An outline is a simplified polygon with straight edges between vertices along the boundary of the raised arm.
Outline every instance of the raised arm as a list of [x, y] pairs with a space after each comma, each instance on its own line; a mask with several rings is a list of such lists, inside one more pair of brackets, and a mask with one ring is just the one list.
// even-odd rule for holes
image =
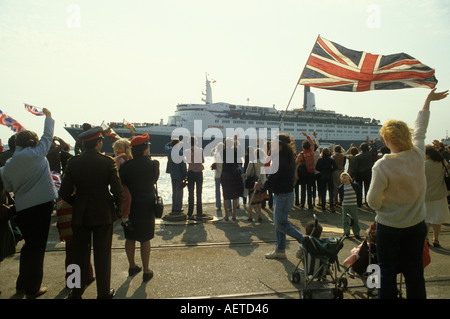
[[437, 101], [446, 98], [448, 95], [449, 90], [448, 90], [441, 92], [436, 92], [435, 93], [436, 89], [435, 87], [429, 94], [426, 99], [422, 109], [425, 110], [429, 110], [431, 101]]
[[420, 149], [425, 150], [425, 136], [427, 129], [429, 120], [430, 108], [430, 102], [435, 101], [442, 100], [448, 96], [448, 90], [441, 92], [435, 92], [437, 88], [433, 88], [428, 95], [421, 110], [419, 112], [415, 122], [413, 138], [413, 144]]
[[38, 154], [43, 157], [45, 157], [50, 149], [53, 140], [54, 128], [55, 121], [52, 118], [52, 116], [50, 110], [46, 108], [43, 108], [43, 112], [46, 118], [45, 117], [44, 128], [44, 132], [40, 139], [38, 145], [34, 148], [33, 152], [34, 151]]

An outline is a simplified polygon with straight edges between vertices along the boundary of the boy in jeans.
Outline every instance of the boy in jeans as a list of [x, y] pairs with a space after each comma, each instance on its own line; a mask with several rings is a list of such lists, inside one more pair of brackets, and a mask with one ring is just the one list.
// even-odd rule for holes
[[345, 233], [349, 227], [349, 220], [347, 217], [347, 213], [353, 218], [353, 222], [352, 229], [356, 239], [361, 240], [360, 232], [360, 228], [358, 218], [358, 208], [362, 203], [362, 195], [360, 186], [357, 183], [353, 182], [349, 174], [345, 172], [340, 175], [341, 184], [338, 189], [339, 196], [342, 200], [342, 220], [344, 231]]

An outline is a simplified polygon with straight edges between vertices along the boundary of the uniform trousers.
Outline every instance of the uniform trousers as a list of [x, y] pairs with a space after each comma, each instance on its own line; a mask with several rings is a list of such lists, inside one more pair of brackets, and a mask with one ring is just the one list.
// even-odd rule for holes
[[113, 228], [113, 224], [106, 224], [104, 225], [72, 225], [73, 233], [73, 251], [74, 263], [80, 267], [81, 275], [81, 288], [74, 288], [73, 293], [73, 298], [81, 298], [84, 291], [90, 264], [91, 244], [91, 238], [94, 255], [94, 264], [97, 289], [97, 296], [101, 298], [108, 295], [110, 291], [111, 267], [111, 251]]

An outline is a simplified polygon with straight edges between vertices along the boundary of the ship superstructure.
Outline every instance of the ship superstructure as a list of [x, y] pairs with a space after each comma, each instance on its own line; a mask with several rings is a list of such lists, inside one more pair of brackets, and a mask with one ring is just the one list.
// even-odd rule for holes
[[[330, 110], [323, 110], [316, 108], [314, 93], [311, 92], [309, 87], [305, 86], [303, 107], [285, 111], [280, 111], [273, 107], [242, 105], [220, 102], [213, 103], [212, 96], [211, 82], [207, 75], [203, 104], [178, 104], [173, 115], [169, 116], [167, 124], [161, 123], [133, 123], [136, 129], [136, 135], [149, 133], [151, 141], [151, 152], [155, 155], [164, 155], [164, 145], [171, 140], [172, 131], [176, 128], [186, 128], [193, 136], [198, 128], [193, 125], [201, 123], [201, 130], [203, 131], [209, 128], [214, 128], [222, 131], [223, 136], [227, 136], [226, 129], [236, 129], [240, 128], [244, 130], [265, 128], [269, 130], [279, 128], [279, 131], [291, 134], [297, 140], [297, 150], [304, 138], [302, 132], [309, 134], [316, 132], [322, 147], [332, 144], [338, 144], [346, 148], [352, 143], [358, 146], [368, 137], [372, 140], [379, 135], [380, 124], [378, 120], [366, 117], [357, 117], [340, 114]], [[124, 137], [130, 136], [130, 131], [120, 123], [112, 127], [117, 134]], [[81, 131], [81, 125], [71, 125], [64, 128], [75, 138]]]

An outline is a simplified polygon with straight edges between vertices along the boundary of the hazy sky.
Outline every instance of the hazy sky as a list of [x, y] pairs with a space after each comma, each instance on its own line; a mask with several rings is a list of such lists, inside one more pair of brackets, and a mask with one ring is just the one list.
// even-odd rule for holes
[[[348, 48], [378, 54], [406, 53], [435, 69], [439, 90], [450, 89], [450, 0], [316, 0], [312, 1], [294, 0], [138, 0], [41, 0], [0, 0], [0, 109], [17, 120], [26, 128], [42, 134], [44, 118], [36, 117], [25, 111], [23, 103], [50, 108], [56, 121], [56, 134], [73, 145], [73, 140], [63, 128], [64, 124], [89, 122], [98, 126], [103, 121], [158, 122], [173, 114], [178, 103], [201, 103], [206, 71], [217, 82], [212, 85], [214, 102], [226, 102], [248, 105], [267, 106], [285, 109], [318, 34]], [[418, 88], [400, 90], [353, 93], [314, 89], [317, 107], [349, 115], [376, 118], [383, 122], [388, 119], [402, 119], [412, 126], [415, 118], [429, 90]], [[444, 138], [449, 128], [450, 98], [433, 104], [426, 142]], [[299, 86], [289, 108], [302, 107], [303, 87]], [[0, 137], [5, 144], [12, 131], [0, 125]]]

